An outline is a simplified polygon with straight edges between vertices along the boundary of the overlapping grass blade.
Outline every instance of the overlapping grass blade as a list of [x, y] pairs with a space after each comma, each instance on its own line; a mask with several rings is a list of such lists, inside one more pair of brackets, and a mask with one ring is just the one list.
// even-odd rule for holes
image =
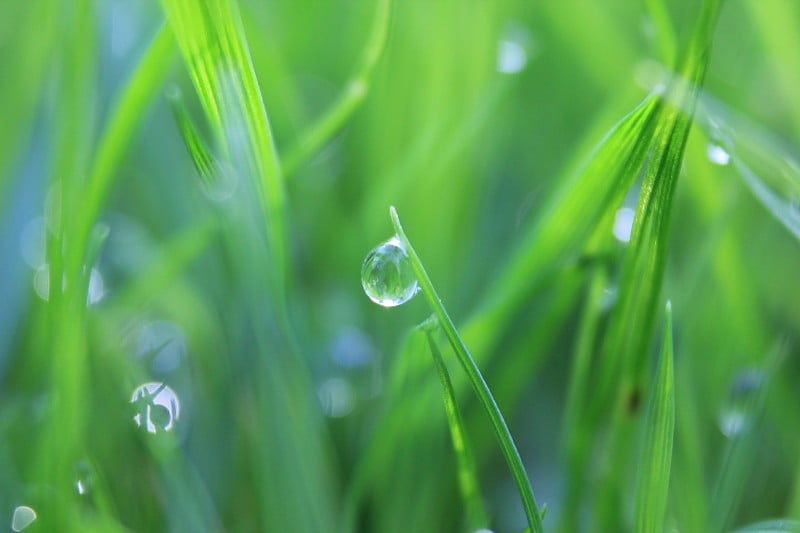
[[459, 486], [466, 511], [466, 526], [472, 531], [488, 526], [488, 516], [480, 492], [480, 488], [473, 455], [467, 436], [461, 413], [458, 406], [454, 388], [447, 367], [441, 354], [437, 343], [434, 339], [432, 330], [438, 329], [438, 323], [434, 320], [430, 325], [424, 325], [430, 350], [442, 388], [446, 413], [453, 447], [457, 460]]
[[224, 162], [230, 165], [255, 190], [264, 214], [265, 230], [270, 248], [274, 293], [282, 300], [288, 272], [288, 252], [285, 223], [285, 195], [280, 164], [260, 90], [239, 16], [238, 7], [233, 0], [214, 0], [207, 2], [196, 0], [162, 0], [162, 4], [215, 138], [215, 146]]
[[800, 532], [800, 521], [789, 519], [776, 519], [752, 524], [736, 529], [733, 533], [781, 533], [785, 532], [795, 533]]
[[645, 425], [645, 434], [643, 444], [643, 451], [639, 463], [639, 473], [636, 490], [636, 502], [634, 523], [636, 532], [659, 532], [663, 530], [669, 490], [675, 420], [675, 388], [673, 366], [672, 315], [671, 304], [667, 302], [664, 340], [660, 360], [650, 393], [650, 397]]
[[395, 209], [391, 206], [390, 213], [395, 232], [404, 246], [421, 289], [468, 378], [480, 401], [491, 421], [502, 451], [517, 486], [529, 526], [534, 533], [543, 531], [540, 511], [535, 499], [531, 485], [512, 437], [503, 417], [481, 373], [444, 307], [416, 252], [405, 234]]

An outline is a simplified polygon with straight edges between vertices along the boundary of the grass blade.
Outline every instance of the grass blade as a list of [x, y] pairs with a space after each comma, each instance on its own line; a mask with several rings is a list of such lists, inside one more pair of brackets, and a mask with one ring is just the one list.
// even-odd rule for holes
[[455, 391], [448, 370], [431, 331], [434, 326], [438, 327], [438, 322], [426, 327], [426, 334], [432, 357], [434, 361], [443, 392], [445, 407], [453, 448], [457, 458], [459, 486], [467, 513], [466, 524], [470, 531], [475, 530], [488, 525], [488, 517], [482, 501], [474, 459], [467, 437], [461, 414], [457, 404]]
[[391, 206], [390, 213], [396, 234], [405, 247], [410, 259], [412, 267], [422, 291], [426, 298], [467, 375], [480, 401], [491, 421], [504, 456], [517, 486], [531, 531], [535, 533], [543, 532], [541, 517], [528, 476], [507, 425], [486, 382], [445, 308], [413, 247], [404, 232], [395, 208]]
[[389, 26], [391, 7], [391, 0], [379, 0], [376, 10], [373, 25], [364, 52], [360, 68], [347, 84], [343, 92], [332, 106], [313, 124], [309, 128], [299, 141], [287, 154], [284, 161], [284, 172], [287, 177], [291, 175], [329, 140], [344, 124], [367, 96], [371, 75], [381, 56], [385, 47]]
[[274, 291], [283, 298], [288, 272], [288, 250], [286, 241], [284, 216], [285, 196], [281, 169], [268, 118], [235, 1], [229, 0], [162, 0], [162, 5], [177, 41], [191, 78], [216, 139], [222, 159], [254, 187], [264, 215], [265, 230], [270, 248]]
[[675, 421], [675, 399], [673, 361], [672, 318], [671, 305], [668, 301], [666, 309], [666, 323], [661, 358], [652, 389], [645, 424], [645, 435], [636, 492], [635, 525], [635, 532], [657, 532], [662, 531], [668, 496]]

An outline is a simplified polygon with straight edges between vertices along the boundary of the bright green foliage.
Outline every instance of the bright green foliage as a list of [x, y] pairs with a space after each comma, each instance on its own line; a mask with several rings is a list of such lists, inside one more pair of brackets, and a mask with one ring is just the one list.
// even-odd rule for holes
[[[413, 533], [554, 531], [794, 531], [800, 516], [800, 354], [800, 245], [800, 4], [791, 0], [626, 0], [539, 2], [233, 0], [0, 0], [0, 452], [0, 528], [20, 524], [37, 513], [26, 531], [260, 531]], [[389, 310], [376, 305], [360, 290], [359, 272], [368, 251], [391, 236], [385, 210], [396, 204], [414, 248], [405, 239], [423, 294]], [[674, 305], [674, 359], [659, 347], [665, 294]]]
[[663, 530], [669, 489], [670, 471], [673, 447], [673, 438], [675, 423], [675, 390], [673, 366], [672, 313], [671, 304], [667, 303], [666, 322], [663, 345], [659, 364], [650, 392], [650, 396], [645, 423], [645, 434], [643, 442], [643, 452], [639, 462], [636, 492], [635, 532], [657, 532]]

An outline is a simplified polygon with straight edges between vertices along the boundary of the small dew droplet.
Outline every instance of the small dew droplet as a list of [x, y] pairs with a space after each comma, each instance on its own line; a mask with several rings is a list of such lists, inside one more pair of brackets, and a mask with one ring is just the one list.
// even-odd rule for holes
[[22, 505], [15, 508], [12, 517], [11, 529], [16, 532], [22, 531], [37, 519], [37, 513], [30, 507]]
[[394, 307], [409, 301], [418, 291], [419, 287], [408, 256], [398, 237], [393, 237], [372, 250], [367, 256], [363, 263], [361, 275], [363, 288], [368, 297], [374, 302], [384, 307]]
[[720, 430], [727, 438], [732, 439], [749, 430], [752, 425], [752, 412], [755, 407], [755, 402], [765, 379], [763, 371], [753, 368], [739, 372], [734, 378], [729, 388], [727, 399], [720, 412], [719, 421]]
[[729, 153], [722, 147], [713, 143], [709, 143], [707, 149], [707, 155], [710, 161], [715, 164], [722, 166], [728, 165], [731, 157]]

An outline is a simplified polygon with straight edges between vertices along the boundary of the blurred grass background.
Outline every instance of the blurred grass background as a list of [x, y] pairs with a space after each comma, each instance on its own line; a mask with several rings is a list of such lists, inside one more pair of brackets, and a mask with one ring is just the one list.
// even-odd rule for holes
[[[364, 85], [364, 97], [324, 145], [284, 173], [288, 281], [276, 288], [278, 257], [266, 236], [252, 183], [241, 177], [232, 198], [215, 202], [204, 191], [166, 95], [177, 86], [187, 111], [212, 146], [214, 134], [158, 2], [14, 0], [0, 3], [0, 520], [11, 526], [15, 510], [28, 505], [38, 516], [26, 531], [462, 531], [465, 524], [442, 402], [424, 336], [408, 332], [429, 314], [420, 297], [397, 309], [382, 309], [365, 298], [358, 279], [364, 255], [392, 234], [386, 208], [393, 203], [457, 325], [476, 317], [551, 195], [613, 125], [647, 95], [639, 76], [649, 60], [667, 63], [657, 26], [645, 5], [629, 2], [391, 2], [385, 44]], [[725, 530], [770, 518], [800, 518], [800, 351], [800, 248], [797, 241], [750, 193], [731, 166], [709, 161], [707, 135], [696, 129], [691, 133], [675, 195], [662, 297], [674, 303], [676, 419], [667, 527], [683, 531]], [[607, 273], [598, 299], [592, 297], [593, 270], [563, 264], [543, 265], [548, 280], [514, 310], [484, 347], [472, 346], [515, 437], [540, 504], [547, 503], [546, 530], [632, 530], [638, 443], [629, 443], [616, 463], [591, 462], [580, 474], [582, 494], [577, 506], [567, 498], [572, 482], [565, 463], [564, 410], [576, 343], [587, 305], [594, 305], [601, 330], [609, 321], [626, 246], [609, 235]], [[237, 1], [278, 156], [284, 161], [359, 72], [383, 2]], [[796, 148], [800, 143], [800, 5], [790, 0], [727, 0], [719, 16], [705, 82], [706, 92]], [[460, 396], [492, 530], [521, 531], [526, 523], [513, 484], [476, 401]], [[113, 146], [121, 157], [109, 168], [106, 194], [94, 194], [89, 184], [107, 124], [155, 37], [158, 41], [149, 92]], [[87, 265], [83, 246], [73, 253], [81, 217], [93, 202], [109, 232], [96, 261]], [[142, 383], [167, 384], [181, 404], [142, 411], [130, 401]], [[698, 13], [696, 1], [665, 2], [679, 45], [687, 40]], [[44, 263], [50, 263], [49, 287], [63, 267], [66, 286], [43, 300]], [[80, 278], [97, 301], [84, 309]], [[754, 389], [766, 389], [761, 400], [736, 404]], [[635, 208], [641, 182], [636, 182], [624, 205]], [[151, 433], [141, 417], [152, 417], [162, 430]], [[662, 338], [660, 325], [651, 343], [654, 357]], [[90, 267], [102, 278], [102, 287], [87, 278]], [[601, 492], [611, 485], [620, 495], [609, 499]]]

